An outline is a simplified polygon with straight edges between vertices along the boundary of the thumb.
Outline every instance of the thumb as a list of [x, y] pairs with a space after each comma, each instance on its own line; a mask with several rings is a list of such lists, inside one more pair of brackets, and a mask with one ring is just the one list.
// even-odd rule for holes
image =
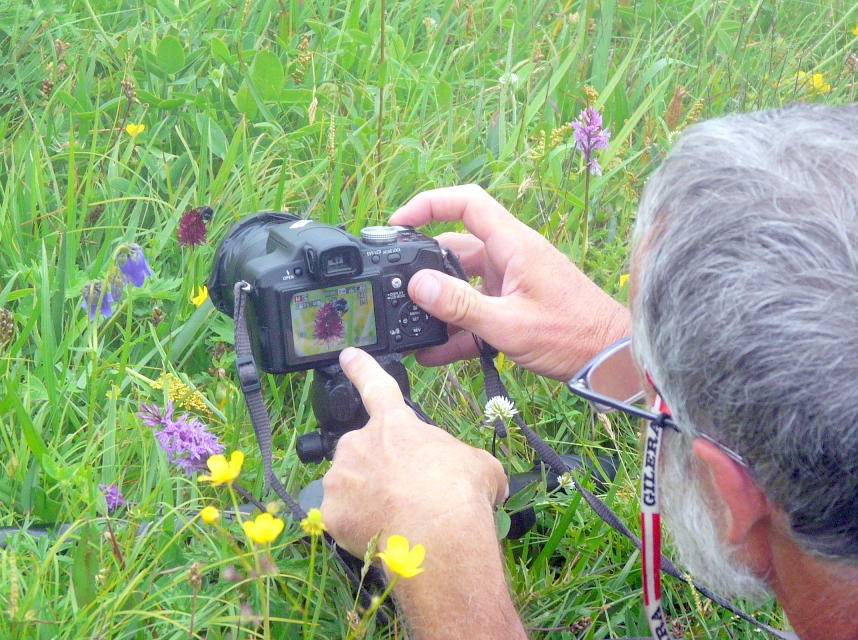
[[409, 282], [408, 291], [413, 301], [425, 311], [443, 321], [485, 337], [491, 332], [490, 321], [496, 311], [497, 299], [482, 294], [466, 282], [435, 270], [424, 269], [416, 273]]

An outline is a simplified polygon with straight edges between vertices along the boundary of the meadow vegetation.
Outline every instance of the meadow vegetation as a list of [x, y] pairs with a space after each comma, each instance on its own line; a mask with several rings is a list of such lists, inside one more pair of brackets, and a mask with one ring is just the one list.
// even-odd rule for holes
[[[286, 210], [356, 231], [384, 220], [413, 194], [430, 187], [478, 182], [522, 219], [554, 241], [605, 289], [625, 299], [629, 233], [641, 187], [682, 129], [700, 118], [803, 101], [854, 102], [858, 69], [858, 7], [851, 1], [673, 0], [510, 0], [304, 1], [151, 0], [141, 3], [94, 0], [33, 0], [0, 7], [0, 526], [7, 527], [0, 557], [0, 638], [146, 638], [404, 638], [402, 621], [357, 628], [354, 595], [336, 563], [289, 518], [273, 542], [252, 543], [238, 523], [198, 517], [203, 506], [230, 509], [230, 491], [200, 482], [170, 460], [141, 413], [143, 403], [163, 408], [170, 402], [217, 437], [225, 452], [244, 451], [240, 483], [264, 502], [261, 463], [233, 369], [232, 323], [200, 295], [217, 243], [234, 221], [255, 210]], [[637, 551], [594, 516], [576, 493], [533, 491], [538, 523], [524, 538], [502, 544], [515, 601], [534, 638], [598, 638], [645, 635]], [[635, 528], [639, 466], [637, 426], [618, 418], [599, 419], [561, 387], [501, 361], [502, 375], [523, 418], [563, 452], [619, 457], [618, 477], [599, 493]], [[416, 400], [438, 422], [472, 445], [489, 447], [479, 366], [469, 362], [426, 371], [407, 358]], [[274, 466], [292, 492], [324, 473], [326, 465], [302, 465], [295, 454], [295, 437], [314, 428], [307, 374], [264, 378], [264, 391], [275, 425]], [[682, 582], [666, 579], [666, 608], [677, 637], [748, 638], [754, 630], [698, 597]], [[603, 173], [589, 176], [569, 125], [587, 105], [601, 112], [611, 140], [597, 155]], [[105, 293], [118, 276], [115, 258], [140, 246], [153, 275], [114, 293], [109, 318], [101, 313]], [[529, 470], [533, 456], [515, 433], [501, 458], [513, 472]], [[775, 625], [785, 625], [779, 608], [766, 604], [755, 612]], [[48, 536], [26, 532], [58, 522], [69, 525]], [[100, 298], [81, 301], [91, 282], [104, 283]], [[256, 520], [263, 541], [271, 524]]]

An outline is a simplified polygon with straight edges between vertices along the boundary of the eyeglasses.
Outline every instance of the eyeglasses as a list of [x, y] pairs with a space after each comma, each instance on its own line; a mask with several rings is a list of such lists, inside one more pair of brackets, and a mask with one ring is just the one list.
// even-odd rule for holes
[[[616, 410], [648, 421], [644, 446], [641, 475], [641, 503], [640, 508], [641, 526], [642, 576], [643, 599], [648, 622], [654, 637], [660, 638], [669, 636], [661, 606], [661, 534], [660, 530], [659, 461], [664, 427], [681, 432], [652, 380], [646, 376], [655, 393], [652, 410], [643, 409], [634, 404], [645, 397], [641, 378], [638, 374], [631, 350], [630, 338], [624, 338], [597, 355], [577, 374], [566, 383], [572, 393], [588, 400], [596, 411], [601, 413]], [[714, 444], [729, 457], [743, 466], [747, 466], [741, 456], [704, 434], [694, 434]]]
[[[567, 382], [567, 386], [572, 393], [589, 401], [593, 409], [600, 414], [616, 410], [678, 432], [682, 431], [673, 420], [669, 408], [647, 373], [646, 377], [656, 394], [653, 405], [654, 411], [647, 410], [633, 404], [645, 398], [645, 392], [635, 364], [631, 348], [631, 339], [626, 337], [611, 345], [595, 356], [574, 376]], [[715, 445], [734, 461], [747, 468], [748, 464], [742, 456], [713, 438], [703, 433], [697, 433], [694, 437], [699, 437]]]

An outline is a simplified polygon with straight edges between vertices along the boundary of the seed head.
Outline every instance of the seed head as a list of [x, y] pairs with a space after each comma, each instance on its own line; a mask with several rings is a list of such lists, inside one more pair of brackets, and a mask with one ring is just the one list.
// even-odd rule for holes
[[10, 342], [13, 339], [15, 331], [14, 319], [10, 311], [5, 308], [0, 308], [0, 345]]

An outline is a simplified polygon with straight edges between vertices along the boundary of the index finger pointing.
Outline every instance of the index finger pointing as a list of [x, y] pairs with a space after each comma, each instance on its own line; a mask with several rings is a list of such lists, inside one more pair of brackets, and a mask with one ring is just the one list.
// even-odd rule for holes
[[484, 190], [480, 186], [471, 184], [428, 190], [417, 195], [392, 215], [389, 222], [394, 225], [421, 226], [431, 221], [462, 221], [467, 229], [474, 235], [484, 241], [488, 241], [493, 234], [509, 235], [521, 232], [521, 227], [530, 229], [518, 220]]
[[362, 350], [350, 347], [342, 351], [340, 355], [340, 365], [348, 378], [354, 384], [358, 391], [369, 416], [374, 417], [379, 416], [386, 409], [404, 406], [404, 400], [399, 386], [393, 377], [386, 372], [371, 356]]

